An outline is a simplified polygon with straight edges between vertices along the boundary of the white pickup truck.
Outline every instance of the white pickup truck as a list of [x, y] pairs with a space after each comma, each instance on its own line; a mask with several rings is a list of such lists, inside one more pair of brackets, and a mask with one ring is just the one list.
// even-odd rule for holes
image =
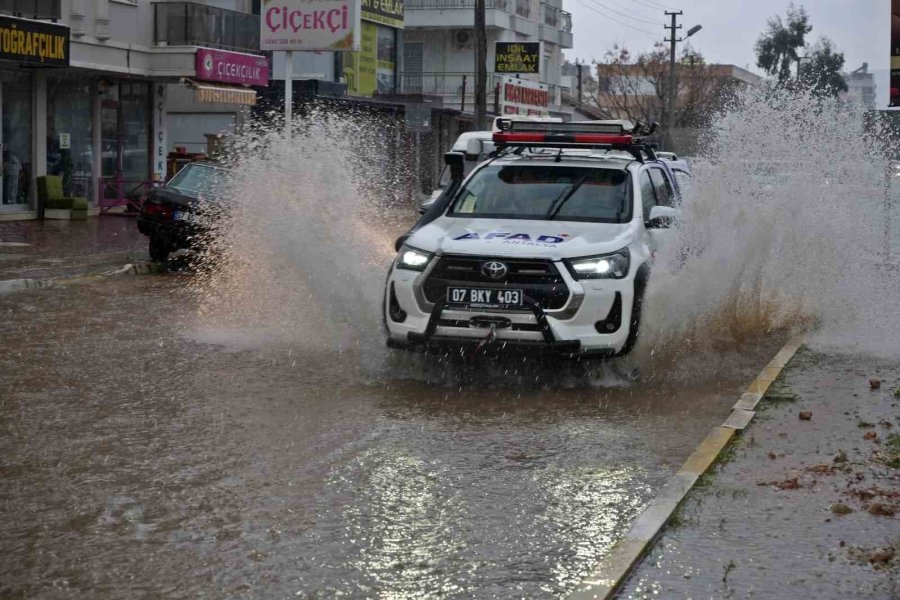
[[548, 352], [571, 356], [608, 356], [628, 353], [634, 346], [639, 332], [642, 302], [659, 238], [680, 214], [678, 184], [667, 160], [658, 159], [650, 146], [642, 143], [641, 134], [649, 132], [646, 126], [617, 121], [550, 123], [503, 120], [491, 139], [496, 148], [495, 156], [477, 166], [451, 194], [445, 194], [403, 241], [390, 270], [384, 294], [384, 317], [390, 347], [441, 351]]

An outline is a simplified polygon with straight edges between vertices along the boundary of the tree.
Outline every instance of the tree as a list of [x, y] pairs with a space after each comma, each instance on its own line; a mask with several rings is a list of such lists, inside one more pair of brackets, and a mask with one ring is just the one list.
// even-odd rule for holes
[[[625, 47], [615, 46], [604, 55], [603, 61], [597, 64], [598, 88], [594, 98], [594, 103], [604, 119], [625, 119], [647, 123], [661, 120], [665, 109], [668, 87], [669, 56], [667, 46], [657, 42], [652, 51], [634, 55]], [[675, 128], [702, 125], [705, 118], [729, 98], [733, 83], [714, 65], [707, 65], [702, 56], [686, 45], [682, 48], [676, 80], [676, 109], [674, 123]]]
[[848, 87], [841, 74], [845, 62], [843, 53], [837, 52], [829, 38], [821, 37], [816, 44], [807, 51], [807, 59], [802, 63], [799, 73], [799, 82], [801, 86], [811, 89], [816, 95], [826, 97], [836, 97], [842, 92], [846, 92]]
[[757, 57], [757, 66], [764, 70], [768, 75], [776, 75], [779, 83], [783, 85], [791, 81], [791, 66], [799, 60], [797, 50], [805, 46], [805, 36], [812, 30], [807, 13], [802, 6], [798, 9], [791, 3], [787, 11], [786, 20], [782, 20], [781, 16], [776, 16], [769, 20], [767, 30], [761, 34], [755, 45], [755, 50]]

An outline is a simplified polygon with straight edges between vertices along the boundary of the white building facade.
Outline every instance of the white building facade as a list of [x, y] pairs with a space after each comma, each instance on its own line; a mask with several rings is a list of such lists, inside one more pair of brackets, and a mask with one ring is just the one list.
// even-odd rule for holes
[[[403, 70], [401, 87], [403, 92], [442, 97], [444, 106], [472, 111], [474, 96], [474, 0], [406, 0], [405, 35], [403, 47]], [[541, 42], [540, 74], [519, 75], [526, 82], [520, 87], [545, 91], [547, 95], [526, 93], [525, 97], [548, 98], [548, 106], [535, 106], [534, 111], [564, 117], [572, 111], [562, 104], [561, 81], [562, 51], [573, 47], [571, 15], [562, 9], [561, 0], [486, 0], [486, 14], [488, 89], [488, 112], [505, 102], [505, 87], [510, 81], [507, 74], [494, 73], [495, 55], [495, 42]]]

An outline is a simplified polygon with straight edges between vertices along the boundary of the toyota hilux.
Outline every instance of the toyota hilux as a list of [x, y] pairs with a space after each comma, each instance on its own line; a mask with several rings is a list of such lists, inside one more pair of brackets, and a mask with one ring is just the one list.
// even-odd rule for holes
[[642, 302], [656, 251], [667, 229], [679, 216], [677, 183], [666, 161], [658, 159], [642, 136], [656, 128], [624, 121], [599, 121], [579, 123], [538, 123], [507, 120], [494, 135], [495, 155], [472, 171], [453, 194], [442, 197], [404, 239], [390, 269], [384, 294], [384, 318], [390, 347], [408, 349], [550, 352], [570, 356], [607, 356], [625, 354], [634, 348], [640, 327]]

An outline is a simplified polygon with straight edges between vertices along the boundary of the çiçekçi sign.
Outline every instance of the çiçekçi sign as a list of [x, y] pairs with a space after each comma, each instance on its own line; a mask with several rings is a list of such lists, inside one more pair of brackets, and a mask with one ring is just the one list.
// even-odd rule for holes
[[361, 25], [361, 0], [263, 0], [260, 22], [260, 49], [265, 50], [304, 51], [358, 51], [360, 47]]
[[269, 69], [267, 57], [206, 48], [198, 48], [196, 56], [196, 76], [199, 80], [239, 84], [251, 86], [268, 86]]
[[70, 29], [65, 26], [37, 21], [1, 16], [0, 21], [0, 60], [4, 60], [51, 66], [68, 66], [70, 62], [69, 52], [70, 42]]

